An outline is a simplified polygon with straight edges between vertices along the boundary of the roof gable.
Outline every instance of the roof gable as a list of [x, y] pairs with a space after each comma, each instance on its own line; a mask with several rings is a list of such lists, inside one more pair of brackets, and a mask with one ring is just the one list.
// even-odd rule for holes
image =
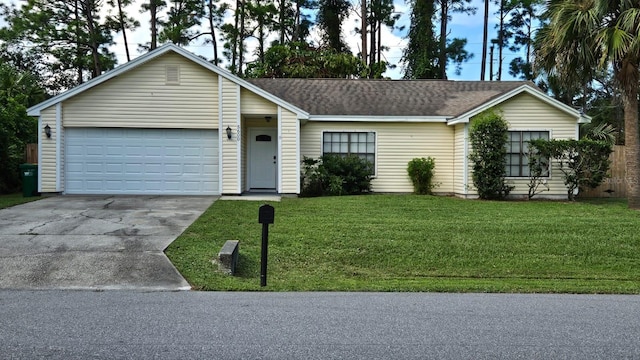
[[586, 115], [547, 95], [542, 92], [537, 88], [535, 88], [528, 84], [524, 84], [510, 91], [493, 98], [477, 107], [471, 109], [459, 115], [448, 120], [448, 125], [454, 125], [460, 123], [465, 123], [469, 122], [470, 118], [518, 95], [526, 93], [543, 102], [571, 116], [575, 117], [577, 123], [588, 123], [592, 119]]
[[166, 44], [125, 64], [119, 66], [91, 80], [31, 107], [27, 111], [29, 116], [39, 116], [41, 111], [56, 104], [66, 100], [92, 88], [114, 78], [124, 74], [130, 71], [170, 52], [175, 53], [239, 85], [295, 113], [302, 118], [307, 116], [306, 112], [241, 79], [231, 73], [184, 49], [173, 44]]

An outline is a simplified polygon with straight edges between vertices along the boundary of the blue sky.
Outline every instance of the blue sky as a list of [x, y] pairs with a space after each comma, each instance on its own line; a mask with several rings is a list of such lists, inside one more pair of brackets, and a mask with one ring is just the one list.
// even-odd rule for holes
[[[468, 38], [467, 51], [474, 54], [473, 58], [462, 66], [462, 71], [460, 75], [455, 75], [453, 69], [449, 69], [448, 74], [449, 79], [456, 80], [479, 80], [481, 64], [484, 0], [473, 0], [471, 5], [478, 8], [475, 15], [453, 14], [449, 25], [450, 37]], [[383, 43], [391, 49], [383, 54], [390, 63], [398, 65], [396, 69], [388, 70], [385, 75], [396, 80], [402, 77], [402, 64], [399, 63], [406, 43], [406, 34], [409, 28], [410, 14], [410, 8], [404, 0], [395, 0], [394, 4], [397, 11], [401, 16], [398, 24], [406, 26], [403, 31], [391, 31], [387, 28], [383, 28]], [[344, 36], [354, 53], [359, 52], [360, 36], [352, 30], [359, 25], [358, 12], [354, 10], [345, 22], [344, 29]], [[137, 16], [142, 25], [135, 33], [128, 36], [132, 43], [143, 43], [148, 41], [148, 20], [145, 14], [139, 14], [138, 9], [142, 0], [138, 0], [129, 10], [130, 14]], [[210, 45], [202, 45], [195, 44], [187, 47], [188, 50], [208, 58], [213, 58]], [[494, 14], [497, 9], [491, 0], [490, 11], [489, 39], [496, 36], [495, 26], [498, 20]], [[120, 33], [115, 38], [116, 44], [112, 49], [117, 55], [121, 64], [126, 61]], [[506, 71], [509, 61], [521, 54], [514, 54], [505, 49], [504, 60], [503, 80], [513, 79]], [[319, 42], [319, 35], [312, 33], [312, 41]], [[248, 45], [250, 54], [255, 43]], [[352, 3], [359, 4], [359, 0], [351, 0]], [[134, 50], [132, 56], [140, 55]], [[496, 67], [497, 72], [497, 61], [493, 61]], [[233, 21], [229, 16], [228, 21]], [[490, 79], [487, 74], [486, 79]]]
[[[452, 66], [448, 70], [448, 78], [452, 80], [480, 80], [480, 73], [482, 57], [484, 0], [473, 0], [471, 6], [478, 8], [475, 15], [453, 14], [452, 19], [448, 25], [450, 32], [449, 38], [467, 38], [467, 45], [465, 49], [474, 55], [472, 59], [462, 65], [462, 71], [460, 75], [456, 75]], [[398, 52], [393, 51], [388, 55], [388, 60], [393, 63], [398, 63], [400, 59], [399, 51], [403, 48], [406, 40], [404, 40], [409, 24], [409, 14], [410, 10], [403, 0], [395, 1], [396, 10], [401, 12], [401, 22], [406, 28], [403, 32], [395, 31], [389, 39], [393, 46], [397, 46]], [[524, 55], [518, 53], [514, 53], [504, 48], [503, 55], [504, 56], [502, 80], [513, 80], [513, 77], [508, 74], [508, 64], [513, 58]], [[495, 26], [498, 22], [498, 17], [494, 14], [497, 10], [497, 6], [491, 1], [490, 5], [489, 26], [488, 32], [489, 40], [496, 37], [496, 33]], [[393, 78], [399, 78], [401, 75], [399, 68], [398, 70], [386, 73]], [[494, 63], [494, 74], [497, 73], [497, 50], [496, 48]], [[489, 69], [488, 58], [487, 61], [487, 72], [486, 79], [489, 79], [488, 69]]]
[[[449, 79], [456, 80], [479, 80], [481, 64], [484, 0], [473, 0], [471, 5], [477, 8], [476, 15], [453, 14], [449, 25], [450, 37], [466, 38], [468, 42], [466, 48], [468, 52], [473, 53], [474, 57], [468, 62], [463, 64], [461, 75], [455, 75], [453, 69], [449, 69], [448, 74]], [[404, 31], [390, 31], [386, 28], [383, 29], [383, 43], [391, 49], [383, 54], [390, 63], [399, 65], [396, 69], [387, 71], [385, 75], [394, 79], [402, 78], [402, 64], [399, 63], [406, 43], [406, 35], [409, 25], [410, 9], [404, 0], [395, 0], [394, 4], [397, 12], [401, 15], [399, 25], [405, 25]], [[135, 16], [143, 25], [133, 33], [128, 34], [132, 58], [141, 55], [137, 50], [137, 44], [149, 42], [148, 18], [147, 14], [140, 14], [139, 10], [142, 0], [136, 0], [132, 6], [127, 9], [130, 15]], [[344, 36], [354, 53], [359, 52], [360, 36], [352, 30], [359, 22], [356, 11], [352, 11], [350, 18], [345, 21]], [[121, 33], [114, 37], [115, 45], [110, 48], [117, 56], [120, 64], [127, 62]], [[187, 47], [188, 50], [208, 58], [213, 58], [210, 45], [193, 44]], [[490, 13], [489, 40], [497, 35], [494, 27], [498, 20], [494, 14], [497, 9], [491, 0]], [[504, 60], [503, 80], [514, 79], [507, 73], [508, 63], [514, 58], [522, 54], [514, 54], [505, 49]], [[312, 40], [318, 41], [320, 37], [316, 34], [312, 34]], [[351, 0], [352, 3], [359, 4], [359, 0]], [[495, 70], [497, 72], [497, 61], [494, 60]], [[9, 0], [15, 3], [17, 0]], [[487, 74], [486, 79], [490, 79]]]

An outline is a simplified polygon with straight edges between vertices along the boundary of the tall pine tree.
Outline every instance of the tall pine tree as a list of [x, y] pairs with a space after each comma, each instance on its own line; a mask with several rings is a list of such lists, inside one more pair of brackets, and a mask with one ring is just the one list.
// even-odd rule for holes
[[402, 61], [405, 63], [404, 74], [404, 79], [430, 79], [437, 78], [441, 75], [440, 64], [436, 55], [438, 52], [438, 43], [435, 36], [434, 26], [432, 21], [435, 13], [435, 8], [433, 0], [411, 0], [411, 23], [408, 35], [408, 43], [403, 53]]
[[319, 7], [317, 17], [317, 25], [321, 30], [323, 35], [323, 39], [326, 46], [338, 52], [345, 52], [350, 51], [342, 36], [343, 23], [348, 13], [350, 6], [349, 0], [318, 0]]

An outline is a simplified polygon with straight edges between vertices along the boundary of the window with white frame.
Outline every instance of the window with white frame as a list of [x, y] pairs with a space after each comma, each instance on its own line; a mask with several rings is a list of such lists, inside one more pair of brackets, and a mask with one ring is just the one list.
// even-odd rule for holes
[[331, 153], [343, 156], [352, 155], [356, 155], [372, 163], [375, 170], [375, 145], [376, 137], [374, 132], [323, 132], [323, 155]]
[[[530, 172], [528, 155], [529, 149], [529, 140], [542, 139], [549, 140], [549, 131], [509, 131], [508, 136], [506, 162], [506, 177], [530, 177]], [[546, 176], [548, 176], [548, 168], [546, 171]]]

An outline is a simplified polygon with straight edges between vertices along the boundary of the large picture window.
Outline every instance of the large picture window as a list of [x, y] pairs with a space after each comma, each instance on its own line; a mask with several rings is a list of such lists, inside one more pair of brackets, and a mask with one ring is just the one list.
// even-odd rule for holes
[[[530, 172], [528, 156], [529, 146], [529, 141], [533, 139], [542, 139], [549, 140], [549, 131], [509, 131], [509, 137], [507, 145], [506, 172], [507, 177], [530, 177]], [[546, 173], [548, 177], [548, 169]]]
[[372, 163], [375, 170], [375, 132], [323, 132], [323, 154], [333, 153], [343, 156], [352, 155], [356, 155]]

